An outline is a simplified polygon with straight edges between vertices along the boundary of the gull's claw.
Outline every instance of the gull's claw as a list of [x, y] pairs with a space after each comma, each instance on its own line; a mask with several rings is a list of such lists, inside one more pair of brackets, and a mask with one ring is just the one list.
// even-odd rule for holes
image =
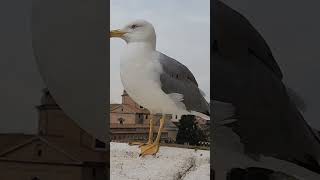
[[152, 145], [152, 143], [146, 143], [139, 146], [139, 147], [141, 150], [141, 152], [145, 151], [146, 149]]
[[155, 155], [159, 150], [159, 143], [155, 143], [151, 144], [141, 147], [141, 154], [140, 152], [139, 157], [142, 156], [142, 157], [146, 155]]

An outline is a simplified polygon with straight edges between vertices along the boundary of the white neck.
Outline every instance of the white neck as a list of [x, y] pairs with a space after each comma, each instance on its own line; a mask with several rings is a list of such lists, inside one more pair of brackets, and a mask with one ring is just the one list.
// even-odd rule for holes
[[121, 64], [124, 64], [125, 62], [128, 64], [134, 64], [138, 62], [140, 62], [149, 61], [155, 53], [155, 49], [153, 45], [149, 43], [141, 42], [129, 42], [125, 48], [124, 52], [122, 55], [121, 60]]
[[156, 47], [156, 43], [154, 42], [130, 42], [127, 44], [128, 48], [131, 47], [148, 50], [155, 51]]
[[136, 54], [132, 52], [135, 51], [138, 53], [142, 51], [146, 53], [146, 52], [150, 52], [150, 53], [155, 51], [155, 45], [151, 43], [143, 42], [131, 42], [127, 44], [127, 50], [134, 54]]

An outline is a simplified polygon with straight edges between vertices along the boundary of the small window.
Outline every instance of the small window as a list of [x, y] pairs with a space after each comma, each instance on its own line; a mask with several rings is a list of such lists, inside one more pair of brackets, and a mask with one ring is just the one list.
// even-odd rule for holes
[[123, 108], [120, 110], [123, 111]]
[[142, 109], [145, 107], [141, 106], [139, 107]]
[[148, 113], [145, 118], [148, 119]]
[[175, 118], [176, 119], [179, 117], [176, 115]]
[[121, 118], [118, 119], [118, 120], [121, 125], [124, 123], [125, 119]]
[[35, 157], [41, 157], [42, 155], [42, 148], [43, 150], [42, 144], [38, 143], [40, 144], [36, 144], [33, 152]]
[[96, 169], [94, 167], [92, 170], [92, 176], [95, 177], [96, 177]]
[[42, 150], [40, 150], [42, 149], [38, 150], [37, 154], [40, 158], [42, 155]]

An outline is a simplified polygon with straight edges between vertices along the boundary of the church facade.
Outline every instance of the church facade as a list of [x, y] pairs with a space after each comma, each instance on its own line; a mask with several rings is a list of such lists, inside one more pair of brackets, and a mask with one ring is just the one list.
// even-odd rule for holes
[[[132, 98], [124, 91], [122, 95], [122, 104], [110, 104], [110, 120], [111, 140], [119, 142], [127, 142], [140, 140], [147, 140], [149, 131], [149, 119], [153, 116], [154, 120], [154, 136], [155, 138], [159, 127], [159, 123], [160, 115], [155, 115], [151, 115], [149, 111], [132, 100]], [[178, 129], [169, 119], [167, 119], [164, 128], [161, 138], [162, 142], [174, 142]]]

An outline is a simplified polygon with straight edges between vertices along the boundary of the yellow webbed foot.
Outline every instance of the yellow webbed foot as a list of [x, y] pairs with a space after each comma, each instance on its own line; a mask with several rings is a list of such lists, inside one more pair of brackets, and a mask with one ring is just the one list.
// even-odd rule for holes
[[145, 147], [151, 145], [153, 143], [146, 142], [148, 143], [143, 143], [139, 145], [139, 148]]
[[155, 155], [159, 150], [159, 144], [153, 143], [155, 144], [152, 144], [141, 147], [141, 152], [139, 156], [143, 156], [142, 157], [146, 155]]
[[152, 140], [152, 128], [150, 128], [149, 140], [148, 141], [147, 145], [141, 146], [141, 152], [139, 156], [151, 155], [155, 155], [159, 150], [160, 142], [161, 133], [163, 128], [164, 122], [164, 116], [162, 116], [162, 118], [160, 120], [160, 125], [157, 136], [155, 141], [151, 144]]
[[139, 148], [141, 149], [141, 153], [142, 152], [149, 148], [152, 144], [153, 143], [146, 143], [139, 146]]

